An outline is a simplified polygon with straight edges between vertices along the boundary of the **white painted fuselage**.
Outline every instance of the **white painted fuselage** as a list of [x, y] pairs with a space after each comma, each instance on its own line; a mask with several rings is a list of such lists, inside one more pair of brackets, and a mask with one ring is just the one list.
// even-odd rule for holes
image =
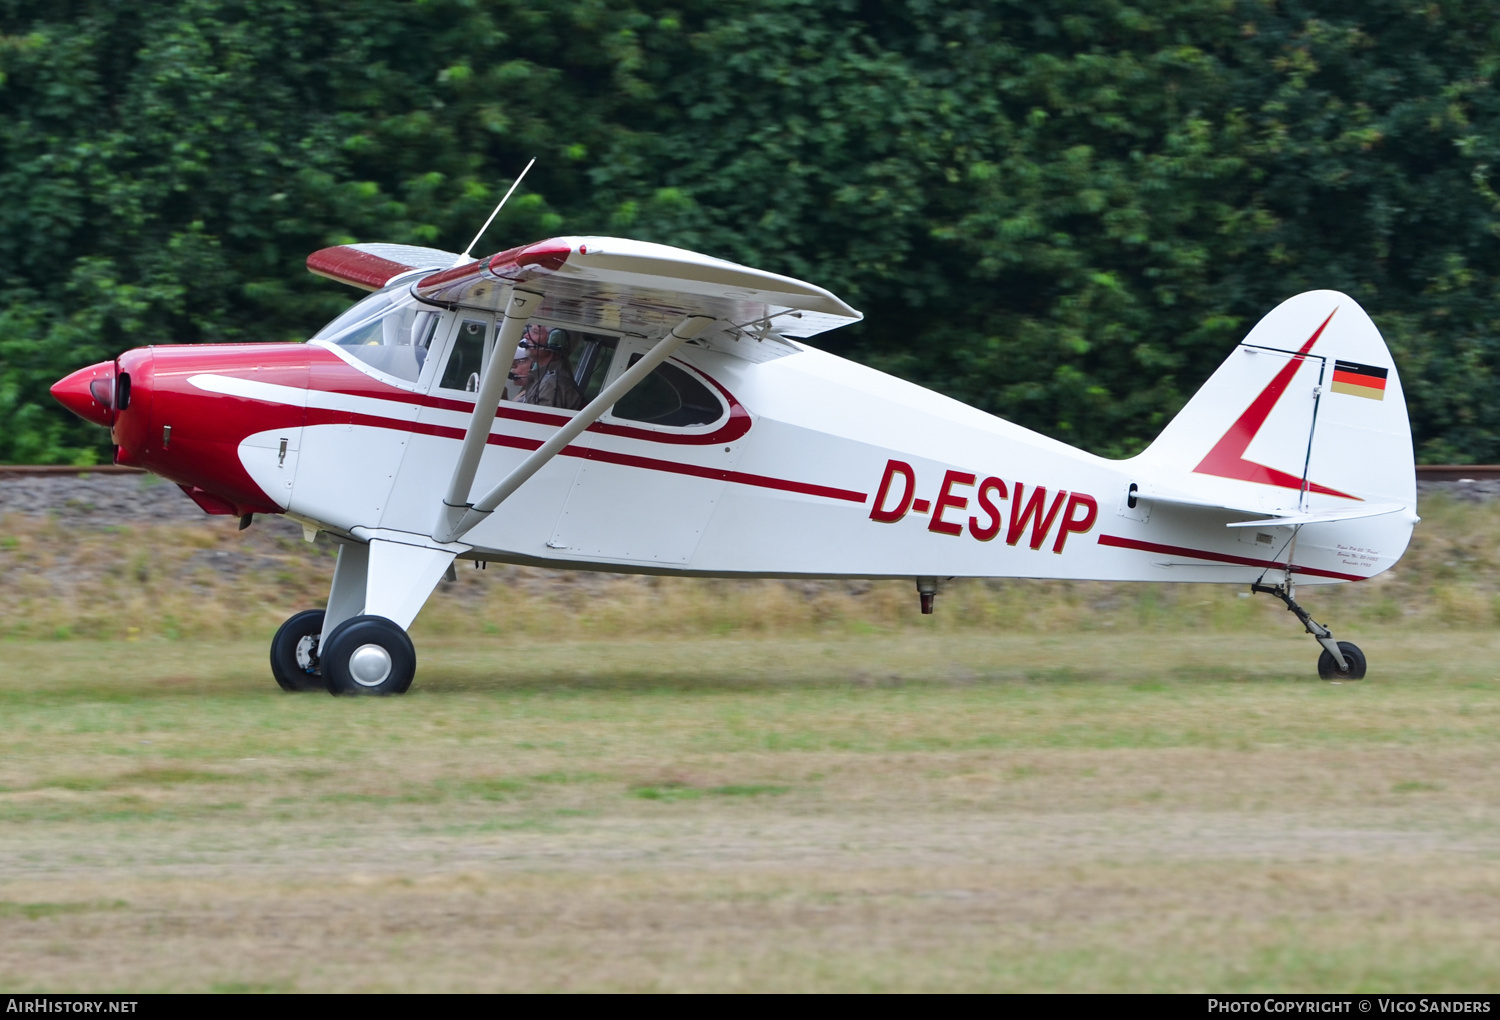
[[[1251, 582], [1285, 561], [1291, 527], [1227, 528], [1255, 513], [1188, 505], [1143, 496], [1179, 480], [1182, 472], [1138, 458], [1119, 462], [1093, 456], [912, 384], [806, 346], [784, 357], [758, 362], [688, 347], [673, 362], [694, 372], [724, 398], [720, 421], [687, 429], [661, 428], [605, 417], [541, 470], [454, 549], [463, 557], [573, 568], [721, 576], [799, 577], [996, 577]], [[384, 376], [329, 344], [328, 353], [369, 378], [370, 386], [318, 389], [315, 369], [305, 401], [326, 413], [290, 438], [291, 457], [276, 461], [285, 429], [253, 434], [240, 447], [247, 472], [293, 516], [337, 534], [429, 542], [438, 518], [438, 498], [453, 471], [470, 405], [434, 390], [426, 376], [414, 384]], [[1302, 528], [1296, 551], [1298, 579], [1305, 583], [1363, 578], [1385, 569], [1402, 554], [1411, 531], [1410, 515], [1389, 515]], [[499, 481], [573, 413], [502, 403], [475, 483], [478, 492]], [[1304, 494], [1243, 481], [1198, 476], [1198, 486], [1261, 501], [1268, 511], [1297, 502]], [[1311, 358], [1298, 373], [1311, 388], [1318, 366]], [[298, 400], [297, 393], [259, 393], [262, 399]], [[1285, 359], [1263, 358], [1267, 378]], [[1315, 496], [1325, 506], [1347, 500]]]

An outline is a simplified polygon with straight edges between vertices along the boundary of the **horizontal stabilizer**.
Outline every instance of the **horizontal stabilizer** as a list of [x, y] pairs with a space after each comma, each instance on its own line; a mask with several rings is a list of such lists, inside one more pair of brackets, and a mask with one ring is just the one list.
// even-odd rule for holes
[[1317, 512], [1278, 514], [1268, 519], [1232, 522], [1225, 526], [1231, 528], [1241, 528], [1269, 526], [1274, 527], [1296, 526], [1354, 520], [1381, 516], [1406, 511], [1407, 507], [1399, 502], [1398, 503], [1367, 504], [1356, 507], [1335, 509]]
[[[1200, 497], [1147, 485], [1139, 489], [1135, 495], [1140, 500], [1170, 504], [1187, 507], [1255, 515], [1279, 514], [1283, 512], [1279, 509], [1246, 503], [1238, 504], [1229, 503], [1209, 497]], [[1294, 514], [1299, 511], [1288, 509], [1285, 514]]]
[[1405, 504], [1389, 502], [1357, 505], [1313, 512], [1304, 512], [1293, 508], [1279, 509], [1245, 504], [1233, 505], [1205, 498], [1170, 492], [1162, 492], [1148, 486], [1139, 490], [1136, 495], [1140, 500], [1164, 503], [1197, 509], [1237, 514], [1254, 515], [1256, 519], [1227, 523], [1226, 527], [1235, 528], [1296, 526], [1371, 518], [1408, 510]]

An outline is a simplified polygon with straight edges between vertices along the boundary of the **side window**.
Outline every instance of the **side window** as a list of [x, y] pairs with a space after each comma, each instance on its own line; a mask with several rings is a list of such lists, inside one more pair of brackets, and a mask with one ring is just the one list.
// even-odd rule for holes
[[[687, 372], [669, 363], [663, 363], [617, 402], [612, 412], [614, 418], [674, 427], [687, 427], [710, 424], [720, 418], [723, 412], [721, 403], [708, 388]], [[633, 366], [640, 358], [641, 354], [632, 354], [629, 364]]]
[[580, 351], [575, 380], [585, 405], [596, 397], [604, 386], [618, 341], [612, 336], [586, 341]]
[[488, 321], [466, 319], [461, 321], [439, 384], [443, 388], [477, 393], [488, 336]]

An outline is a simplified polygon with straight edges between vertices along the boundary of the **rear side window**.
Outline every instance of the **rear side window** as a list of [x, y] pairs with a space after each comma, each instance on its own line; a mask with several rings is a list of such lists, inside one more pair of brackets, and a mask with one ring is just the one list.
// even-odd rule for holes
[[591, 337], [585, 334], [586, 340], [579, 350], [575, 380], [585, 404], [591, 401], [601, 392], [616, 350], [617, 338], [603, 336]]
[[[663, 363], [616, 403], [612, 413], [614, 418], [672, 427], [687, 427], [711, 424], [723, 415], [722, 403], [706, 386], [689, 373], [674, 365]], [[628, 364], [633, 365], [640, 359], [641, 354], [633, 354]]]

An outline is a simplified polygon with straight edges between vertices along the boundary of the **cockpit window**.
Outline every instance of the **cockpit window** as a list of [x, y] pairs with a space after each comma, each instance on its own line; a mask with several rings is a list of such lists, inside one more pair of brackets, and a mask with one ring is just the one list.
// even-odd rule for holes
[[311, 339], [335, 344], [348, 350], [350, 354], [378, 370], [414, 383], [419, 378], [438, 319], [439, 311], [423, 305], [412, 297], [406, 283], [398, 283], [365, 298], [328, 324]]
[[[722, 404], [707, 387], [686, 371], [669, 363], [663, 363], [616, 403], [612, 413], [615, 418], [643, 422], [661, 426], [686, 427], [711, 424], [719, 419], [723, 412]], [[633, 354], [630, 359], [631, 366], [640, 359], [641, 354]]]
[[444, 388], [473, 392], [478, 392], [488, 341], [489, 325], [487, 321], [465, 319], [460, 324], [439, 385]]

